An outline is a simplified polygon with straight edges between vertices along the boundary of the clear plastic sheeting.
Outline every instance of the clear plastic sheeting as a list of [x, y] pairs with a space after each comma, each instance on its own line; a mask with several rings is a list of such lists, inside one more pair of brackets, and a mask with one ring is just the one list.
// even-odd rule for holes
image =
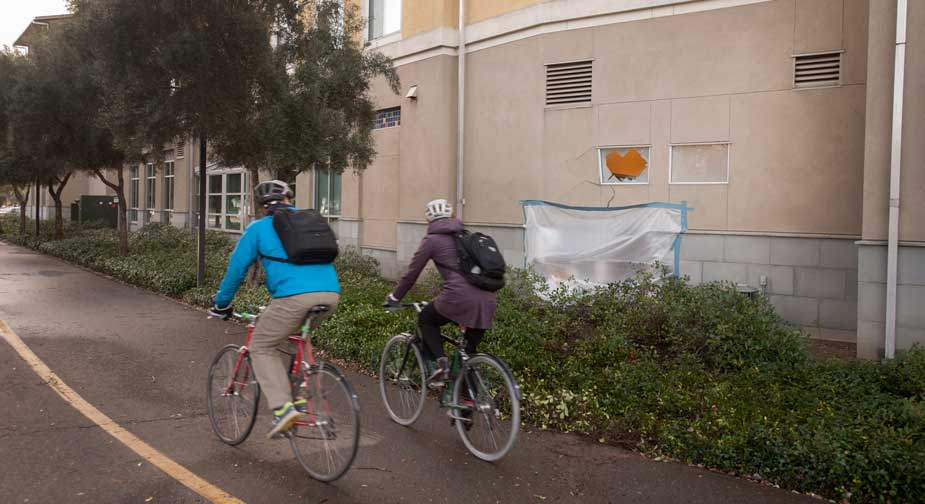
[[569, 287], [587, 288], [625, 280], [634, 276], [642, 269], [652, 268], [656, 263], [660, 263], [677, 273], [680, 248], [680, 236], [686, 229], [687, 213], [689, 209], [685, 204], [657, 203], [615, 208], [576, 207], [542, 201], [531, 200], [523, 202], [526, 229], [525, 254], [527, 265], [546, 278], [550, 286], [555, 289], [565, 284]]

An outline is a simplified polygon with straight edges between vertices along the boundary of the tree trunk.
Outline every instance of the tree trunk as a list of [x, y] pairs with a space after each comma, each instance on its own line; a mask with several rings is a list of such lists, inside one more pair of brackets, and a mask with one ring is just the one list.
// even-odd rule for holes
[[61, 197], [63, 190], [72, 174], [70, 171], [61, 179], [54, 177], [49, 181], [48, 190], [55, 204], [55, 218], [54, 239], [64, 239], [63, 226], [63, 207]]
[[[254, 215], [255, 219], [259, 218], [258, 213], [258, 205], [256, 199], [253, 195], [253, 191], [259, 183], [259, 168], [251, 168], [249, 170], [251, 177], [251, 192], [252, 196], [249, 198], [250, 202], [250, 214]], [[259, 286], [260, 282], [261, 262], [256, 260], [249, 270], [246, 279], [247, 286], [251, 287], [255, 287]]]
[[20, 222], [19, 231], [20, 235], [26, 235], [26, 224], [27, 212], [26, 208], [31, 189], [31, 187], [28, 183], [24, 193], [18, 188], [14, 186], [13, 190], [20, 208]]
[[118, 230], [120, 246], [120, 256], [127, 256], [129, 251], [128, 236], [127, 201], [125, 197], [124, 184], [124, 167], [120, 165], [112, 169], [116, 170], [117, 178], [117, 184], [107, 180], [100, 170], [96, 170], [94, 173], [103, 183], [115, 191], [118, 202], [119, 213], [118, 224]]

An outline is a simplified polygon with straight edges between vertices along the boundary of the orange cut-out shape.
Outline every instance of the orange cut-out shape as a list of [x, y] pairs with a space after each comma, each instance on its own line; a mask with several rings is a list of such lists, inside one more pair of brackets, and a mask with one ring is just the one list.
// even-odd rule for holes
[[635, 178], [641, 175], [647, 169], [647, 161], [634, 147], [627, 150], [626, 154], [621, 156], [617, 150], [611, 151], [605, 158], [608, 170], [615, 176], [619, 178], [630, 177]]

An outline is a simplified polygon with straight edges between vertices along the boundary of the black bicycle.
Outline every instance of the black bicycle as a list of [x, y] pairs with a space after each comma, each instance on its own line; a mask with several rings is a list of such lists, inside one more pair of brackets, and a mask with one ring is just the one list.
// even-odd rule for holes
[[[513, 446], [520, 428], [520, 389], [508, 366], [499, 358], [487, 353], [466, 354], [466, 332], [462, 329], [455, 340], [444, 336], [444, 340], [457, 348], [451, 363], [451, 387], [438, 388], [440, 407], [447, 409], [451, 424], [455, 426], [467, 449], [475, 456], [486, 461], [497, 461], [506, 455]], [[389, 415], [397, 423], [407, 426], [413, 424], [422, 413], [429, 386], [426, 379], [429, 375], [423, 354], [423, 340], [417, 328], [414, 334], [405, 333], [394, 336], [386, 344], [380, 362], [380, 392]], [[403, 304], [389, 311], [412, 308], [419, 313], [428, 303]]]

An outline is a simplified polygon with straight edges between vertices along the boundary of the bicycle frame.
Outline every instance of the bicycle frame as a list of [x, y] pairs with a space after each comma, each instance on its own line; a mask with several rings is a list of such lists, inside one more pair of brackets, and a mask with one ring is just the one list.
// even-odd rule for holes
[[[290, 371], [290, 377], [297, 376], [302, 370], [302, 365], [305, 364], [305, 371], [309, 372], [317, 367], [314, 355], [313, 347], [310, 341], [310, 320], [301, 327], [301, 336], [289, 336], [288, 341], [297, 343], [297, 352], [292, 364]], [[307, 403], [309, 421], [296, 421], [295, 426], [315, 426], [322, 425], [316, 422], [313, 401], [308, 400]], [[331, 415], [330, 408], [326, 397], [322, 396], [322, 407], [329, 417]], [[320, 374], [315, 373], [316, 386], [318, 391], [322, 389], [321, 385]], [[304, 380], [301, 387], [307, 389]], [[324, 425], [328, 422], [323, 421]]]
[[[453, 372], [464, 372], [468, 370], [467, 364], [469, 356], [465, 349], [467, 343], [466, 338], [466, 327], [459, 325], [460, 332], [459, 336], [455, 339], [442, 335], [444, 342], [447, 342], [457, 348], [450, 369], [451, 377], [458, 376]], [[451, 387], [445, 386], [440, 395], [440, 406], [448, 408], [455, 411], [469, 409], [469, 406], [452, 403], [451, 401], [452, 392]], [[467, 372], [464, 376], [466, 386], [470, 397], [475, 397], [475, 384], [471, 383]], [[399, 371], [399, 375], [404, 371], [405, 367], [408, 363], [411, 350], [410, 346], [406, 348]], [[420, 330], [416, 325], [415, 332], [415, 338], [423, 343], [423, 337], [420, 332]], [[416, 311], [420, 312], [421, 306], [416, 304], [406, 306], [414, 307]], [[455, 416], [453, 418], [460, 420], [466, 420]]]
[[[296, 343], [297, 351], [289, 372], [290, 379], [302, 371], [302, 363], [306, 364], [306, 373], [316, 368], [313, 348], [310, 342], [310, 319], [307, 324], [302, 324], [300, 336], [289, 336], [288, 341]], [[225, 389], [225, 395], [232, 395], [240, 393], [246, 385], [249, 376], [250, 368], [245, 369], [244, 376], [240, 381], [236, 380], [245, 356], [249, 352], [255, 328], [257, 316], [242, 315], [238, 318], [249, 317], [245, 345], [240, 348], [232, 375], [231, 381]], [[295, 421], [294, 426], [316, 426], [320, 425], [315, 418], [315, 413], [312, 400], [307, 402], [309, 421]], [[330, 408], [326, 398], [322, 398], [323, 409], [330, 415]], [[316, 374], [316, 388], [321, 391], [320, 375]], [[302, 388], [307, 388], [303, 380]], [[235, 389], [236, 384], [239, 388]]]

